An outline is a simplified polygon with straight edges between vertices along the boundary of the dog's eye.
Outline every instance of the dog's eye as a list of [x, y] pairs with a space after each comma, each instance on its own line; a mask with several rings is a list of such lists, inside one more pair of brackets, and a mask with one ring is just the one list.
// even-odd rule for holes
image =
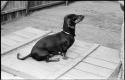
[[75, 21], [77, 18], [75, 17], [71, 20]]

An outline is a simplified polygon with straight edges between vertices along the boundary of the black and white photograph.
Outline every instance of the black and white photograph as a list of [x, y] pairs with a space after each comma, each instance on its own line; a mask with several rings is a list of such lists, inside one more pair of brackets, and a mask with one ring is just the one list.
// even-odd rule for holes
[[74, 80], [78, 79], [85, 80], [103, 80], [101, 79], [108, 80], [124, 80], [124, 0], [80, 0], [72, 1], [68, 0], [64, 1], [41, 0], [37, 1], [9, 1], [1, 1], [1, 80], [16, 80], [20, 79], [25, 80], [43, 80], [47, 79], [52, 80], [50, 79], [57, 80]]

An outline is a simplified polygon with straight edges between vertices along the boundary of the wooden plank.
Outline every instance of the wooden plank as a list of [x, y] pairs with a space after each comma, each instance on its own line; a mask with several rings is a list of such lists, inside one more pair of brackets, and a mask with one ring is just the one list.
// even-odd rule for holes
[[88, 57], [82, 61], [84, 62], [91, 63], [89, 64], [95, 65], [106, 68], [113, 70], [115, 70], [115, 69], [118, 64], [105, 61], [106, 60], [102, 60], [95, 58], [88, 56], [90, 57]]
[[[37, 39], [41, 37], [43, 37], [52, 31], [42, 31], [42, 30], [38, 30], [39, 29], [31, 28], [31, 27], [27, 27], [27, 28], [17, 31], [11, 34], [6, 36], [4, 36], [1, 38], [1, 42], [2, 44], [1, 47], [5, 48], [4, 50], [1, 50], [1, 53], [2, 55], [5, 54], [10, 51], [13, 50], [19, 47], [33, 41], [32, 41]], [[16, 35], [17, 36], [20, 37], [20, 38], [17, 39], [20, 39], [21, 38], [21, 39], [24, 39], [20, 43], [19, 40], [16, 40], [16, 39], [10, 39], [11, 35], [12, 37]], [[8, 45], [8, 47], [6, 48], [3, 46]], [[32, 36], [29, 35], [29, 34], [32, 34]], [[24, 35], [28, 33], [28, 35]], [[31, 31], [33, 32], [31, 33]], [[29, 31], [30, 33], [28, 33]], [[17, 35], [20, 34], [20, 35]], [[33, 34], [35, 34], [33, 35]], [[8, 37], [8, 36], [10, 36]], [[6, 44], [4, 45], [4, 44]], [[29, 35], [29, 36], [28, 36]], [[28, 36], [28, 37], [27, 36]], [[30, 37], [29, 36], [30, 36]], [[17, 38], [17, 37], [16, 37]], [[16, 40], [16, 41], [15, 41]]]
[[8, 39], [4, 37], [5, 38], [1, 38], [1, 43], [5, 44], [9, 46], [14, 46], [18, 43], [12, 40], [8, 40]]
[[[83, 56], [78, 55], [78, 57], [74, 57], [75, 55], [72, 56], [72, 54], [68, 55], [69, 57], [69, 59], [67, 60], [65, 60], [61, 59], [63, 57], [60, 57], [60, 60], [59, 62], [45, 63], [47, 62], [41, 61], [35, 61], [34, 59], [30, 58], [27, 59], [23, 61], [22, 60], [18, 60], [16, 57], [18, 52], [20, 52], [22, 56], [22, 57], [30, 53], [31, 49], [35, 43], [35, 40], [34, 43], [30, 43], [29, 45], [26, 45], [17, 49], [17, 50], [9, 52], [10, 53], [4, 56], [2, 56], [2, 65], [4, 66], [3, 70], [4, 69], [8, 68], [9, 69], [5, 71], [10, 72], [11, 72], [11, 73], [16, 75], [21, 76], [26, 79], [30, 78], [28, 77], [30, 76], [24, 77], [26, 76], [22, 74], [24, 73], [32, 76], [35, 78], [42, 79], [55, 79], [57, 78], [66, 72], [71, 69], [75, 66], [76, 66], [76, 64], [80, 62], [84, 57], [90, 53], [88, 53], [85, 55], [86, 54], [82, 54], [85, 56]], [[92, 44], [90, 45], [94, 47], [88, 48], [83, 52], [91, 52], [94, 51], [92, 50], [98, 47], [98, 45], [96, 44]], [[72, 51], [74, 55], [76, 53]], [[18, 71], [16, 74], [15, 71]], [[69, 52], [66, 53], [69, 54]], [[70, 55], [72, 57], [70, 58]], [[82, 45], [84, 45], [83, 43]], [[87, 44], [86, 46], [88, 46]], [[58, 55], [57, 57], [59, 57]], [[76, 59], [73, 59], [74, 58]], [[21, 65], [23, 66], [20, 66]], [[11, 69], [13, 70], [10, 70]]]
[[7, 48], [12, 47], [6, 43], [2, 43], [1, 41], [1, 47], [3, 48]]
[[86, 80], [90, 79], [94, 79], [95, 80], [100, 79], [104, 79], [106, 78], [102, 77], [86, 72], [84, 72], [80, 70], [76, 69], [72, 69], [72, 70], [68, 72], [68, 73], [58, 79], [74, 79], [72, 80], [77, 79], [83, 79], [81, 80], [86, 79], [84, 80], [88, 79]]
[[1, 52], [4, 52], [12, 46], [6, 45], [8, 44], [1, 43]]
[[79, 69], [79, 70], [87, 72], [98, 76], [105, 77], [106, 80], [109, 76], [110, 76], [113, 71], [114, 70], [112, 70], [105, 68], [93, 65], [92, 65], [88, 63], [82, 62], [76, 66], [75, 69]]
[[[69, 52], [71, 52], [67, 55], [70, 55], [70, 53], [73, 55], [76, 55], [72, 53], [73, 52], [77, 53], [77, 55], [81, 55], [79, 56], [83, 57], [87, 56], [87, 53], [89, 56], [89, 52], [91, 55], [91, 51], [95, 51], [93, 50], [96, 49], [101, 45], [97, 44], [93, 44], [93, 45], [92, 47], [92, 43], [88, 43], [83, 41], [75, 40], [75, 43], [73, 45], [75, 46], [72, 46], [69, 50]], [[88, 50], [88, 52], [85, 51]], [[81, 45], [82, 44], [84, 45]], [[96, 47], [97, 48], [95, 48], [95, 47]], [[74, 51], [72, 51], [72, 50], [73, 50]]]
[[[22, 79], [22, 77], [29, 79], [37, 79], [32, 76], [24, 73], [19, 73], [19, 71], [14, 70], [10, 68], [3, 65], [1, 67], [2, 70], [11, 74], [12, 70], [14, 74], [15, 75], [19, 75], [19, 77], [21, 77]], [[27, 77], [28, 77], [29, 78], [27, 78]]]
[[112, 63], [118, 63], [119, 65], [120, 60], [119, 55], [119, 51], [111, 48], [107, 48], [107, 47], [102, 46], [100, 47], [99, 48], [99, 49], [89, 56], [94, 57], [95, 57], [95, 58], [103, 60], [108, 61]]
[[42, 32], [41, 31], [29, 28], [28, 28], [21, 30], [17, 32], [14, 33], [25, 38], [30, 38], [38, 35]]
[[11, 79], [23, 79], [23, 78], [16, 76], [6, 72], [2, 71], [1, 72], [1, 78], [2, 80]]
[[35, 36], [36, 35], [33, 35], [25, 31], [20, 32], [17, 33], [15, 33], [21, 37], [23, 37], [27, 39], [28, 39]]
[[13, 33], [12, 32], [9, 36], [5, 36], [9, 39], [11, 39], [18, 42], [22, 42], [26, 40], [25, 39]]

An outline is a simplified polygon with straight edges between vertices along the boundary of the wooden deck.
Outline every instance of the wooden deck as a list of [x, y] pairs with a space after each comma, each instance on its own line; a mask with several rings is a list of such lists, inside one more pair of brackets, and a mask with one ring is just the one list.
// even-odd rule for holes
[[[17, 31], [13, 33], [6, 36], [3, 36], [1, 41], [2, 41], [1, 48], [2, 52], [1, 61], [2, 69], [1, 67], [2, 73], [1, 75], [2, 79], [17, 79], [21, 78], [26, 79], [107, 79], [116, 77], [114, 75], [117, 71], [117, 69], [120, 65], [119, 53], [117, 50], [105, 47], [98, 44], [88, 43], [87, 43], [83, 41], [76, 40], [73, 46], [68, 50], [67, 54], [69, 58], [68, 60], [63, 60], [61, 56], [57, 56], [55, 57], [60, 57], [60, 61], [58, 62], [47, 63], [43, 61], [38, 62], [31, 58], [27, 58], [29, 59], [23, 61], [16, 59], [17, 53], [21, 53], [22, 56], [29, 54], [33, 46], [36, 42], [38, 40], [48, 34], [51, 31], [44, 31], [32, 28], [25, 28], [25, 29]], [[31, 34], [33, 35], [29, 35], [29, 33]]]

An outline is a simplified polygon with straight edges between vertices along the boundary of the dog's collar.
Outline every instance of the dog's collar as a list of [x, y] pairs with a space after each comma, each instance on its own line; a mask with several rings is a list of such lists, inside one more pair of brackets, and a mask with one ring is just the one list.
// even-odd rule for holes
[[[63, 31], [64, 33], [69, 35], [73, 36], [73, 35], [67, 32]], [[75, 36], [75, 35], [74, 34], [74, 36]]]
[[72, 36], [76, 36], [74, 35], [73, 35], [67, 32], [63, 31], [64, 33]]
[[63, 31], [65, 33], [70, 35], [70, 33]]

